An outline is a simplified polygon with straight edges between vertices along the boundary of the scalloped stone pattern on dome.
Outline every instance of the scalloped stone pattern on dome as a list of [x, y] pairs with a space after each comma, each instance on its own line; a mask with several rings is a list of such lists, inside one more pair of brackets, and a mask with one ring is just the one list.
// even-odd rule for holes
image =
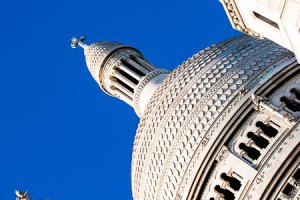
[[121, 44], [113, 42], [99, 42], [92, 44], [83, 50], [85, 51], [84, 52], [87, 66], [91, 74], [98, 84], [100, 84], [99, 76], [100, 70], [100, 69], [108, 54], [123, 46]]
[[167, 77], [152, 97], [140, 122], [134, 143], [132, 159], [132, 184], [133, 196], [135, 200], [179, 200], [184, 198], [194, 178], [193, 171], [200, 168], [218, 135], [221, 128], [226, 125], [224, 121], [235, 106], [241, 99], [241, 91], [248, 86], [254, 87], [259, 75], [272, 65], [286, 57], [290, 52], [268, 40], [257, 40], [248, 36], [240, 36], [211, 46], [195, 55], [182, 64]]

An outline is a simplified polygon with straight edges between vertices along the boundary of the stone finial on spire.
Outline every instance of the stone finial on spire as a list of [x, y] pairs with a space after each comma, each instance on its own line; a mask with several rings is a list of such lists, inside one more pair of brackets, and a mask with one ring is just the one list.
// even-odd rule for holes
[[82, 42], [86, 40], [86, 37], [84, 36], [80, 36], [82, 37], [72, 37], [71, 42], [72, 40], [71, 47], [73, 48], [77, 48], [75, 47], [80, 46], [85, 49], [88, 45], [87, 45], [84, 43]]
[[28, 192], [27, 191], [23, 192], [19, 190], [16, 190], [15, 192], [17, 196], [16, 200], [32, 200], [32, 198], [28, 197]]

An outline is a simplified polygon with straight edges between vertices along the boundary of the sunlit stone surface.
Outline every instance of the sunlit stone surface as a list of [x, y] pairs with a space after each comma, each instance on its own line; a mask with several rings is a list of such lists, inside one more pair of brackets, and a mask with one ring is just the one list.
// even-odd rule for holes
[[[90, 45], [83, 44], [87, 65], [93, 77], [104, 91], [123, 100], [133, 107], [141, 118], [135, 139], [132, 158], [132, 191], [135, 200], [150, 200], [251, 199], [298, 199], [300, 195], [299, 187], [300, 175], [299, 138], [300, 96], [300, 67], [295, 58], [293, 53], [267, 39], [255, 39], [246, 35], [224, 41], [197, 53], [172, 72], [157, 68], [143, 57], [141, 53], [134, 48], [116, 43], [101, 42]], [[75, 37], [73, 44], [77, 45]]]
[[294, 52], [298, 60], [298, 63], [300, 63], [300, 0], [220, 0], [222, 3], [227, 14], [233, 27], [238, 30], [258, 38], [263, 37], [267, 38], [273, 41]]

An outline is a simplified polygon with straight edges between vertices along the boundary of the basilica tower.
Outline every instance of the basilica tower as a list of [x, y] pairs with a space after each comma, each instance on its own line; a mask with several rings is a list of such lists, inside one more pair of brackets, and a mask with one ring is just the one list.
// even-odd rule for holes
[[300, 122], [300, 67], [293, 53], [267, 39], [259, 40], [249, 36], [243, 35], [213, 45], [194, 55], [171, 72], [157, 68], [143, 57], [137, 49], [116, 43], [102, 42], [87, 45], [83, 43], [84, 37], [72, 39], [72, 47], [83, 46], [87, 65], [90, 72], [103, 91], [124, 101], [133, 107], [140, 117], [140, 121], [133, 146], [131, 176], [133, 200], [208, 200], [267, 199], [284, 200], [300, 198]]
[[113, 42], [100, 42], [89, 45], [84, 44], [85, 36], [78, 38], [72, 38], [72, 47], [81, 46], [84, 50], [87, 66], [92, 76], [99, 85], [102, 90], [109, 95], [116, 97], [124, 101], [135, 109], [137, 115], [141, 116], [148, 102], [160, 83], [161, 83], [170, 72], [166, 70], [159, 69], [145, 59], [143, 55], [136, 49], [132, 47]]

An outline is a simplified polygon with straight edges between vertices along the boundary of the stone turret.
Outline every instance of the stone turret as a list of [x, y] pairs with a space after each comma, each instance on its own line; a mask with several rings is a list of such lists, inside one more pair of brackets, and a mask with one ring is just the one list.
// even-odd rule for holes
[[75, 38], [72, 38], [72, 47], [74, 48], [79, 45], [79, 46], [83, 47], [87, 66], [91, 74], [102, 90], [109, 95], [117, 97], [133, 107], [138, 116], [142, 116], [145, 108], [151, 97], [163, 80], [168, 76], [169, 72], [168, 70], [159, 69], [145, 59], [143, 55], [136, 49], [132, 47], [113, 42], [99, 42], [89, 45], [84, 44], [85, 37]]

